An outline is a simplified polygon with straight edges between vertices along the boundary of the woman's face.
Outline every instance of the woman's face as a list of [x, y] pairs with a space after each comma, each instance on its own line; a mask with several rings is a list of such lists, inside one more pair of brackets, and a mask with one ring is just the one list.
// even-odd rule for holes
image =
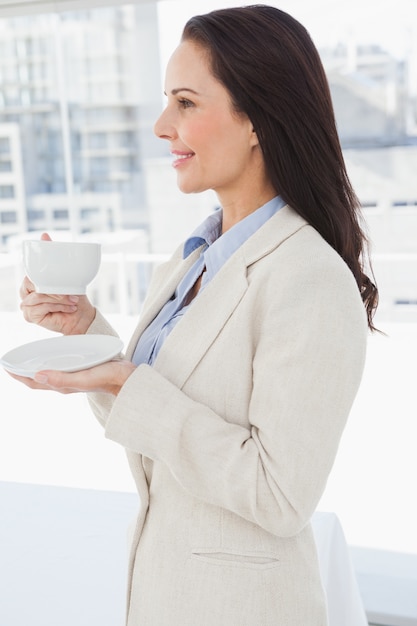
[[247, 185], [260, 154], [257, 137], [247, 116], [234, 112], [228, 91], [212, 74], [208, 56], [202, 47], [191, 41], [183, 41], [174, 52], [167, 67], [165, 91], [167, 98], [167, 105], [155, 125], [154, 129], [157, 136], [170, 142], [171, 152], [174, 158], [173, 166], [176, 170], [178, 186], [184, 193], [194, 193], [213, 189], [220, 198], [226, 198]]

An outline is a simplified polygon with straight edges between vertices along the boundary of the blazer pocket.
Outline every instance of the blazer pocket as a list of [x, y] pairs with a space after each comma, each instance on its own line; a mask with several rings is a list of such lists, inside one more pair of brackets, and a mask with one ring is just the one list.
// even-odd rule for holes
[[279, 566], [279, 559], [275, 556], [269, 553], [259, 552], [248, 552], [242, 553], [237, 551], [214, 548], [197, 548], [192, 550], [191, 557], [194, 560], [210, 564], [225, 567], [234, 567], [261, 570], [273, 568]]

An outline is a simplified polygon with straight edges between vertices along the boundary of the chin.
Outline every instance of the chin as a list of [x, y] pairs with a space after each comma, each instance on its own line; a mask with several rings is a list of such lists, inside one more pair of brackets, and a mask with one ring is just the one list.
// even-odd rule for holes
[[182, 193], [187, 194], [193, 194], [200, 193], [205, 191], [209, 188], [208, 187], [202, 186], [201, 187], [186, 181], [177, 180], [177, 184], [178, 188]]

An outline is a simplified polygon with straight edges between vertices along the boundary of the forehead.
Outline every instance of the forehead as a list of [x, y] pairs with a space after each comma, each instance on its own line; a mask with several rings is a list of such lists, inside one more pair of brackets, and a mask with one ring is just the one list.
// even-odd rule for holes
[[198, 92], [203, 91], [204, 86], [213, 86], [216, 84], [221, 87], [221, 83], [214, 77], [211, 68], [209, 53], [200, 45], [188, 40], [180, 43], [171, 56], [166, 69], [166, 75], [165, 80], [167, 93], [172, 90], [184, 87], [193, 89]]

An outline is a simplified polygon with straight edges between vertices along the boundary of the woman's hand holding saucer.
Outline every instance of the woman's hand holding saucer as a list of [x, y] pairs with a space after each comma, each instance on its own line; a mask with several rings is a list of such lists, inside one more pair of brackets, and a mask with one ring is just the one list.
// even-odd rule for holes
[[34, 379], [20, 376], [15, 374], [9, 373], [12, 377], [33, 389], [50, 390], [65, 394], [84, 392], [99, 392], [108, 393], [117, 396], [121, 388], [128, 378], [136, 368], [131, 362], [125, 359], [115, 359], [88, 369], [76, 372], [63, 372], [56, 370], [44, 370], [37, 373]]

